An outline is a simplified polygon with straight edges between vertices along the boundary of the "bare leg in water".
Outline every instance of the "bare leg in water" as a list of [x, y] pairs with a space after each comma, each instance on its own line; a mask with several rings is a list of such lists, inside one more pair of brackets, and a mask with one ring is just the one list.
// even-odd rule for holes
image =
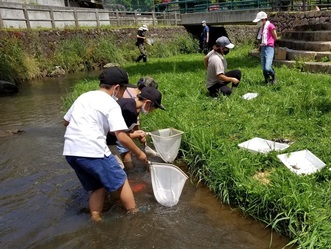
[[91, 219], [95, 221], [101, 221], [101, 217], [100, 215], [103, 209], [104, 202], [106, 193], [105, 188], [101, 188], [96, 190], [95, 190], [90, 194], [89, 201], [90, 211], [91, 215]]

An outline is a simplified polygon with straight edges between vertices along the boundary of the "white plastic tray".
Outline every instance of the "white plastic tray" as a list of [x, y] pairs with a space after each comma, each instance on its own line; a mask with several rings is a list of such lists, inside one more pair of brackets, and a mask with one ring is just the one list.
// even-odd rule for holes
[[246, 149], [252, 152], [268, 153], [271, 151], [280, 151], [285, 149], [289, 147], [289, 145], [288, 144], [280, 143], [269, 140], [264, 139], [256, 137], [239, 144], [238, 145], [239, 147], [245, 149]]
[[245, 100], [250, 100], [257, 97], [258, 95], [258, 93], [247, 93], [243, 95], [242, 98], [247, 99]]
[[317, 157], [311, 152], [308, 150], [303, 150], [301, 151], [293, 152], [285, 154], [278, 155], [277, 157], [281, 160], [283, 164], [293, 172], [297, 174], [309, 174], [314, 173], [322, 169], [326, 164]]

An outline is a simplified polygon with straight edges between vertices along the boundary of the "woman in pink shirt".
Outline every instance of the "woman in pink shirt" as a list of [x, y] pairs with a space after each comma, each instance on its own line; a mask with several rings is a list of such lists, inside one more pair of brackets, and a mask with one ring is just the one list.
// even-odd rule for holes
[[260, 26], [257, 38], [260, 42], [261, 61], [263, 74], [264, 75], [265, 83], [269, 83], [274, 84], [276, 83], [276, 78], [274, 69], [272, 68], [272, 64], [274, 56], [274, 46], [277, 39], [277, 35], [275, 26], [271, 22], [267, 20], [267, 14], [261, 10], [257, 15], [253, 22], [258, 24]]

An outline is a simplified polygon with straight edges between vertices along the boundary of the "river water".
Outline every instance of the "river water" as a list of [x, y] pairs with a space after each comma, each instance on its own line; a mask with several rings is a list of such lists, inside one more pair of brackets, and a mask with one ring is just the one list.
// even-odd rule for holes
[[0, 130], [25, 130], [22, 133], [0, 138], [0, 248], [101, 248], [130, 249], [134, 248], [179, 249], [213, 248], [238, 249], [283, 248], [290, 240], [272, 232], [265, 225], [248, 218], [244, 218], [241, 213], [224, 206], [203, 186], [196, 187], [188, 180], [185, 185], [178, 205], [170, 208], [161, 206], [154, 199], [149, 172], [139, 167], [128, 175], [140, 212], [135, 215], [126, 215], [118, 202], [112, 197], [107, 203], [108, 208], [103, 217], [103, 221], [99, 223], [91, 222], [87, 211], [88, 203], [88, 195], [82, 188], [76, 176], [63, 157], [62, 153], [64, 128], [60, 111], [61, 97], [71, 90], [73, 85], [79, 80], [97, 75], [75, 74], [62, 78], [48, 78], [23, 84], [18, 95], [0, 98]]

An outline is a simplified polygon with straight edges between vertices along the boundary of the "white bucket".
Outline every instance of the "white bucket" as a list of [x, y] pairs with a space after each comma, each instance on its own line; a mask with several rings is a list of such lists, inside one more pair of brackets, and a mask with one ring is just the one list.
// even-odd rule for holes
[[172, 163], [175, 159], [177, 156], [179, 149], [182, 135], [184, 132], [177, 130], [173, 128], [166, 128], [168, 129], [163, 129], [155, 131], [148, 133], [150, 134], [153, 141], [154, 146], [156, 150], [164, 161], [168, 163]]
[[151, 178], [153, 190], [154, 195], [158, 203], [164, 206], [171, 207], [177, 204], [181, 195], [184, 185], [188, 177], [181, 169], [176, 166], [171, 164], [157, 163], [152, 162], [150, 165]]

